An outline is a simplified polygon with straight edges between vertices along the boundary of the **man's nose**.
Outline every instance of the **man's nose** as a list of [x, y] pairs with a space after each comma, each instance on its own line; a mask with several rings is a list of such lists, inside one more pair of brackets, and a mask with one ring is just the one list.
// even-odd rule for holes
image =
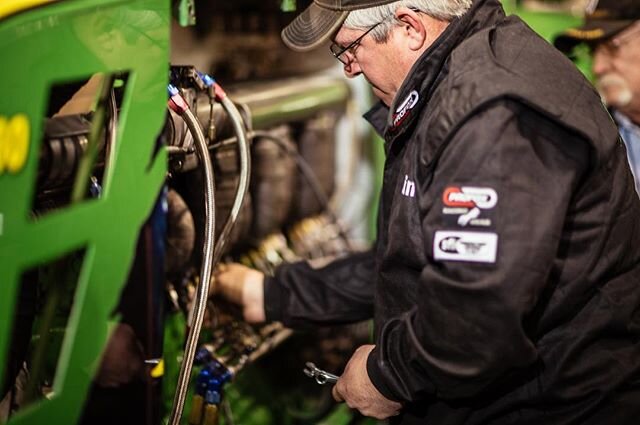
[[602, 47], [597, 47], [594, 52], [593, 57], [592, 69], [595, 76], [600, 76], [605, 74], [610, 68], [610, 57], [605, 51]]
[[353, 58], [352, 58], [344, 65], [343, 69], [346, 77], [349, 78], [353, 78], [357, 76], [361, 73], [361, 70], [357, 61], [353, 60]]

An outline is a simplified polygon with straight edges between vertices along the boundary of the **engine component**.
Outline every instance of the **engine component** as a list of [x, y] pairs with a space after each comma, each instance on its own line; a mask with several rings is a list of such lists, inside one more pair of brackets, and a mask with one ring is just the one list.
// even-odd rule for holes
[[185, 271], [185, 269], [191, 258], [195, 242], [195, 229], [192, 214], [185, 202], [178, 192], [172, 189], [168, 191], [167, 198], [168, 210], [168, 214], [166, 267], [169, 277], [178, 276]]
[[[303, 77], [282, 79], [266, 82], [261, 82], [237, 84], [228, 88], [227, 93], [245, 114], [249, 130], [266, 130], [285, 123], [301, 122], [313, 118], [323, 111], [330, 110], [344, 110], [350, 91], [346, 82], [341, 79], [324, 75], [313, 75]], [[217, 130], [217, 137], [222, 140], [231, 136], [233, 132], [221, 105], [214, 105], [214, 123]], [[209, 98], [204, 95], [198, 95], [195, 109], [201, 122], [209, 122]]]
[[[226, 113], [232, 106], [211, 96], [212, 83], [190, 67], [173, 67], [172, 77], [199, 118], [199, 130], [205, 133], [216, 177], [216, 212], [218, 217], [227, 213], [239, 223], [228, 237], [219, 239], [214, 252], [214, 264], [225, 252], [233, 258], [271, 275], [280, 262], [314, 258], [321, 262], [351, 250], [329, 209], [329, 195], [334, 185], [334, 133], [338, 115], [344, 109], [349, 92], [344, 82], [323, 76], [283, 80], [283, 84], [261, 83], [233, 89], [235, 103], [243, 113], [235, 115]], [[293, 334], [279, 322], [255, 328], [238, 319], [238, 313], [234, 307], [214, 299], [208, 301], [203, 326], [206, 331], [201, 345], [217, 361], [234, 374], [272, 350]], [[192, 133], [174, 113], [166, 125], [170, 147], [171, 186], [183, 195], [194, 217], [197, 246], [202, 227], [203, 208], [200, 194], [203, 183], [197, 170], [200, 159], [194, 154]], [[240, 210], [234, 210], [242, 178], [242, 138], [246, 130], [250, 142], [253, 167], [250, 195]], [[179, 279], [172, 280], [176, 303], [191, 311], [198, 302], [201, 285], [197, 278]], [[210, 389], [195, 396], [190, 416], [190, 423], [203, 423], [208, 409], [218, 409], [217, 401], [212, 402]], [[324, 344], [328, 340], [334, 340], [339, 332], [325, 335], [311, 345], [322, 344], [327, 347], [322, 353], [335, 353], [336, 344]], [[174, 424], [185, 401], [176, 396], [171, 420]], [[185, 378], [181, 373], [177, 391], [185, 391]], [[341, 366], [334, 360], [319, 358], [334, 368]], [[194, 268], [202, 261], [197, 255], [191, 261]], [[223, 232], [226, 225], [221, 229], [219, 220], [216, 231]], [[340, 341], [340, 351], [349, 352]], [[182, 368], [189, 357], [185, 353]], [[353, 341], [350, 336], [342, 339]]]
[[325, 112], [295, 127], [294, 132], [298, 147], [298, 151], [303, 160], [310, 165], [311, 169], [319, 184], [319, 190], [311, 185], [307, 178], [298, 178], [296, 187], [295, 197], [290, 214], [293, 221], [321, 213], [327, 206], [317, 196], [319, 191], [330, 197], [333, 192], [335, 169], [335, 149], [326, 147], [333, 143], [334, 137], [333, 133], [337, 122], [336, 114]]
[[[177, 84], [186, 102], [190, 107], [197, 108], [196, 97], [206, 92], [209, 113], [207, 143], [209, 147], [217, 183], [216, 192], [217, 215], [230, 218], [225, 221], [219, 220], [216, 226], [220, 255], [224, 254], [231, 244], [247, 236], [251, 222], [251, 201], [246, 192], [250, 170], [250, 155], [246, 137], [244, 120], [235, 106], [212, 78], [199, 72], [190, 66], [171, 66], [171, 82]], [[195, 169], [198, 165], [198, 160], [193, 149], [193, 139], [191, 133], [176, 113], [171, 110], [165, 128], [169, 138], [170, 166], [174, 173], [184, 173]], [[212, 143], [216, 134], [213, 113], [216, 106], [223, 108], [225, 122], [230, 126], [236, 139], [240, 139], [239, 146], [218, 146]], [[198, 212], [202, 210], [201, 198], [196, 195], [201, 191], [202, 179], [196, 174], [185, 177], [189, 180], [187, 191], [191, 194], [191, 207]], [[241, 205], [240, 198], [246, 201], [244, 209], [240, 210]], [[196, 219], [196, 227], [201, 229], [201, 220]], [[195, 217], [203, 216], [196, 212]], [[199, 127], [204, 127], [199, 120]]]
[[86, 148], [90, 122], [81, 115], [69, 115], [45, 120], [45, 142], [42, 146], [38, 180], [38, 192], [65, 184], [69, 184], [82, 154]]
[[[44, 141], [41, 148], [36, 191], [38, 198], [36, 209], [46, 200], [50, 200], [68, 191], [73, 183], [81, 159], [87, 149], [89, 132], [91, 127], [91, 122], [85, 115], [67, 115], [46, 119]], [[101, 137], [99, 143], [99, 155], [97, 159], [94, 172], [101, 173], [105, 164], [105, 153], [104, 149], [105, 139]]]
[[[254, 168], [251, 189], [253, 203], [254, 219], [252, 229], [252, 235], [255, 239], [260, 240], [271, 234], [280, 230], [285, 224], [292, 206], [295, 174], [295, 166], [294, 159], [285, 151], [266, 138], [257, 136], [253, 138], [252, 155], [254, 159]], [[278, 138], [288, 145], [294, 147], [290, 134], [290, 128], [286, 126], [281, 126], [270, 131], [273, 136]]]

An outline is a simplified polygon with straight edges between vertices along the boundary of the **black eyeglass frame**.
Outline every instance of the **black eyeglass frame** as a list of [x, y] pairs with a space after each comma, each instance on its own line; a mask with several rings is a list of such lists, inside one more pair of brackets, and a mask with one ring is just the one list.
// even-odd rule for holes
[[[359, 45], [365, 36], [378, 26], [383, 23], [386, 19], [386, 18], [371, 27], [347, 46], [343, 48], [341, 46], [334, 42], [330, 45], [329, 49], [333, 56], [344, 65], [347, 65], [348, 62], [345, 61], [340, 58], [343, 54], [351, 49], [353, 49]], [[338, 51], [333, 51], [336, 49], [341, 49]]]
[[[395, 13], [393, 13], [371, 27], [360, 36], [352, 42], [347, 46], [343, 48], [336, 43], [332, 42], [329, 48], [330, 51], [333, 56], [344, 65], [347, 65], [347, 62], [339, 58], [346, 52], [351, 49], [353, 49], [359, 45], [364, 37], [371, 32], [371, 31], [391, 17], [395, 17]], [[421, 13], [421, 11], [413, 6], [409, 8], [415, 12]], [[337, 52], [333, 51], [336, 49], [341, 49]], [[351, 54], [355, 56], [355, 51]]]

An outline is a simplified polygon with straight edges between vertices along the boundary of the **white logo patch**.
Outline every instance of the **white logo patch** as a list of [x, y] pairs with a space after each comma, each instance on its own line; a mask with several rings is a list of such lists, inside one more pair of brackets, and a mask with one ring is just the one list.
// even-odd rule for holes
[[434, 238], [433, 245], [434, 259], [438, 260], [463, 261], [485, 263], [495, 263], [496, 259], [498, 243], [498, 236], [496, 233], [476, 232], [454, 231], [436, 231]]
[[417, 103], [419, 99], [419, 95], [417, 91], [413, 90], [407, 97], [398, 107], [393, 117], [393, 125], [394, 127], [400, 124], [406, 116], [409, 111], [414, 108]]

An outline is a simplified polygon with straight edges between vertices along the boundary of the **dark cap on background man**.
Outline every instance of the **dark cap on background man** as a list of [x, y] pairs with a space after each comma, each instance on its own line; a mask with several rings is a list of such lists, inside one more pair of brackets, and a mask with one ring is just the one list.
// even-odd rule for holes
[[312, 4], [292, 21], [282, 32], [281, 35], [284, 42], [290, 49], [297, 51], [307, 51], [317, 47], [327, 40], [336, 32], [337, 32], [349, 13], [354, 10], [373, 7], [395, 2], [396, 0], [314, 0]]
[[615, 35], [640, 19], [640, 0], [592, 0], [589, 5], [585, 19], [585, 24], [580, 27], [568, 29], [557, 37], [554, 41], [554, 45], [563, 52], [570, 52], [574, 46], [582, 42], [590, 43], [591, 44], [600, 42]]

